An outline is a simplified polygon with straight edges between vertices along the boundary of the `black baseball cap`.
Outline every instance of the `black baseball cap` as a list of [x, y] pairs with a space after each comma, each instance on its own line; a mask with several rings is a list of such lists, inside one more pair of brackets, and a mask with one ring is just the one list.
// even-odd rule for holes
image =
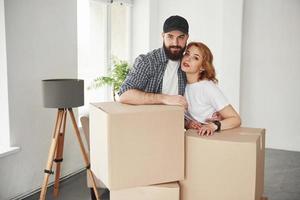
[[178, 30], [186, 34], [188, 34], [189, 30], [189, 26], [187, 20], [184, 18], [180, 16], [176, 15], [168, 17], [164, 23], [163, 28], [163, 32], [166, 33], [171, 31]]

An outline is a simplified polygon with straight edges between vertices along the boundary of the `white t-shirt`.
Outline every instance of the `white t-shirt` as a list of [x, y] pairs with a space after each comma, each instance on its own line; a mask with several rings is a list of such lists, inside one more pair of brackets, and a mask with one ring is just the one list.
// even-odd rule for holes
[[162, 94], [174, 95], [178, 95], [178, 70], [180, 63], [181, 62], [177, 61], [169, 60], [166, 67], [164, 74], [163, 81], [162, 90]]
[[188, 84], [186, 85], [185, 94], [188, 104], [188, 110], [191, 115], [198, 121], [204, 123], [206, 119], [210, 118], [215, 112], [222, 110], [225, 106], [229, 105], [229, 103], [227, 99], [222, 92], [214, 82], [206, 80], [203, 80], [192, 84]]

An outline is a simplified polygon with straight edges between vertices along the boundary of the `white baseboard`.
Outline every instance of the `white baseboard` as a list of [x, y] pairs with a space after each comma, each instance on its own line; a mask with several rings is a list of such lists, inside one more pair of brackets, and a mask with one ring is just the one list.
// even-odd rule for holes
[[[38, 187], [40, 188], [34, 189], [32, 190], [24, 193], [12, 198], [9, 199], [11, 200], [18, 200], [23, 199], [30, 196], [35, 194], [41, 191], [41, 187]], [[86, 170], [86, 168], [82, 168], [74, 172], [68, 174], [60, 178], [60, 182], [61, 182], [69, 178]], [[50, 186], [54, 185], [54, 181], [53, 181], [48, 184], [48, 187], [52, 187]]]

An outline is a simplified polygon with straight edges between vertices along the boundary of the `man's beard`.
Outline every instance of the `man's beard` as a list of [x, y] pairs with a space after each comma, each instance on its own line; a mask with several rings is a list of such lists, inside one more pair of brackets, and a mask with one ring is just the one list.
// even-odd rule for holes
[[[163, 43], [163, 47], [165, 52], [168, 59], [173, 60], [180, 60], [182, 57], [186, 47], [185, 45], [183, 48], [179, 46], [172, 46], [166, 47], [165, 43]], [[174, 54], [171, 50], [171, 48], [177, 48], [181, 49], [179, 51], [175, 53], [174, 51]]]

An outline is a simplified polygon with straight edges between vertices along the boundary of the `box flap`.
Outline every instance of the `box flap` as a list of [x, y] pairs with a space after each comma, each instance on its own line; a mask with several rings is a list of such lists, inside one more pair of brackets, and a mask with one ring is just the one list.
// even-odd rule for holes
[[98, 103], [92, 103], [90, 104], [98, 108], [109, 114], [124, 114], [140, 112], [158, 112], [163, 111], [178, 110], [182, 110], [183, 113], [183, 107], [179, 106], [163, 105], [135, 105], [125, 104], [117, 102], [102, 102]]
[[186, 131], [186, 135], [188, 136], [195, 137], [199, 137], [200, 139], [211, 140], [221, 140], [229, 142], [256, 142], [264, 133], [264, 129], [251, 128], [247, 128], [241, 127], [239, 128], [231, 129], [219, 132], [211, 136], [200, 136], [198, 135], [196, 130], [190, 129]]

